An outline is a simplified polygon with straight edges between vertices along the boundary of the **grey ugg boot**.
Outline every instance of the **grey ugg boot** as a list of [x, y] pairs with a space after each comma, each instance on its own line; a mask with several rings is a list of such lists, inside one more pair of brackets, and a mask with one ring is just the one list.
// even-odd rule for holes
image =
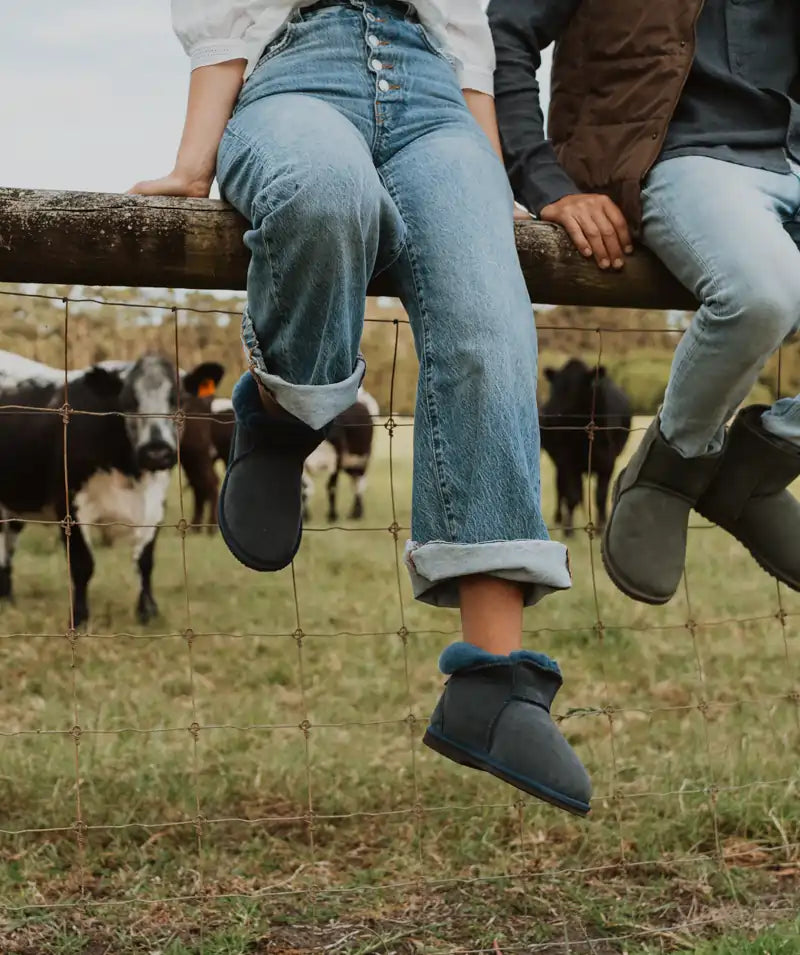
[[688, 521], [690, 512], [711, 481], [721, 460], [721, 453], [688, 459], [669, 446], [660, 431], [660, 420], [655, 418], [632, 459], [617, 480], [613, 495], [612, 510], [603, 538], [602, 551], [604, 565], [613, 583], [629, 597], [650, 604], [664, 604], [672, 598], [680, 582], [685, 562]]
[[713, 480], [695, 505], [698, 512], [736, 537], [749, 551], [762, 568], [794, 590], [800, 590], [800, 503], [787, 488], [800, 474], [800, 447], [765, 431], [761, 419], [766, 406], [750, 406], [740, 412], [730, 429], [720, 466]]
[[556, 662], [542, 654], [520, 650], [507, 656], [495, 656], [469, 643], [455, 643], [445, 650], [440, 659], [440, 668], [449, 678], [424, 737], [425, 744], [455, 762], [488, 772], [527, 793], [574, 814], [585, 815], [590, 811], [591, 783], [584, 767], [557, 727], [550, 714], [551, 703], [562, 683], [561, 672]]

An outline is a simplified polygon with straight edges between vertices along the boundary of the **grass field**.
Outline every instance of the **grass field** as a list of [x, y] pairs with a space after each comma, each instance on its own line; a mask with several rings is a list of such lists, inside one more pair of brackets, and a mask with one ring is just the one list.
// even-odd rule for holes
[[[29, 527], [21, 539], [16, 565], [16, 606], [2, 609], [0, 721], [0, 951], [10, 953], [369, 953], [525, 952], [647, 955], [684, 951], [707, 955], [771, 955], [800, 952], [800, 806], [798, 799], [800, 736], [800, 596], [779, 590], [731, 540], [700, 523], [691, 531], [685, 590], [666, 608], [645, 608], [618, 595], [602, 571], [598, 543], [582, 530], [571, 542], [574, 588], [528, 612], [526, 644], [557, 657], [567, 678], [556, 704], [565, 730], [593, 774], [596, 796], [590, 821], [579, 821], [525, 798], [490, 778], [450, 765], [419, 745], [424, 726], [441, 686], [436, 655], [457, 635], [458, 615], [413, 604], [398, 557], [409, 524], [411, 427], [401, 423], [392, 442], [396, 515], [391, 506], [389, 440], [380, 430], [364, 524], [331, 529], [313, 520], [294, 570], [263, 578], [238, 567], [217, 537], [180, 533], [177, 489], [157, 548], [156, 591], [163, 618], [145, 630], [134, 623], [136, 583], [127, 542], [97, 552], [90, 633], [69, 642], [65, 562], [52, 528]], [[546, 515], [553, 513], [550, 469], [544, 477]]]

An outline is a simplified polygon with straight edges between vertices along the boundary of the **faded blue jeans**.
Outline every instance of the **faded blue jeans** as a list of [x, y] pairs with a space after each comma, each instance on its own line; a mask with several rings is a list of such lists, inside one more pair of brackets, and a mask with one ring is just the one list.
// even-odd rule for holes
[[536, 401], [537, 351], [532, 308], [517, 258], [512, 223], [513, 199], [502, 164], [467, 109], [452, 66], [413, 17], [386, 5], [354, 1], [294, 15], [286, 31], [268, 47], [241, 93], [217, 155], [220, 192], [253, 224], [244, 241], [252, 253], [242, 337], [254, 371], [282, 407], [316, 429], [353, 404], [365, 369], [359, 350], [368, 282], [374, 274], [387, 271], [410, 316], [420, 366], [415, 431], [412, 537], [405, 552], [415, 595], [429, 604], [457, 607], [460, 576], [486, 573], [524, 583], [527, 604], [571, 584], [565, 547], [549, 540], [540, 505], [539, 437]]
[[[667, 441], [687, 458], [720, 450], [724, 436], [724, 424], [748, 394], [768, 359], [800, 325], [800, 168], [795, 166], [781, 174], [700, 156], [674, 158], [655, 165], [643, 189], [643, 240], [702, 304], [677, 349], [661, 415], [661, 429]], [[800, 396], [778, 400], [762, 418], [766, 430], [800, 445]]]

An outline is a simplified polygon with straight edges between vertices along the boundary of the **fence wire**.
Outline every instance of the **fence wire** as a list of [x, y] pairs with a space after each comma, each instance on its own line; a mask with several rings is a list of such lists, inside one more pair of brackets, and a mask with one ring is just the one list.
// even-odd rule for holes
[[[435, 629], [412, 607], [402, 565], [409, 462], [397, 438], [414, 424], [397, 412], [396, 390], [401, 334], [408, 333], [408, 320], [367, 315], [367, 323], [387, 326], [392, 357], [387, 407], [371, 424], [387, 440], [389, 524], [313, 523], [305, 529], [308, 538], [358, 538], [392, 583], [394, 625], [371, 629], [324, 627], [316, 606], [309, 615], [296, 564], [289, 571], [291, 627], [205, 627], [205, 614], [196, 610], [191, 571], [197, 548], [211, 545], [191, 534], [179, 440], [174, 508], [159, 524], [124, 524], [129, 530], [157, 528], [179, 540], [180, 607], [173, 599], [157, 626], [77, 629], [70, 574], [75, 528], [107, 528], [120, 522], [82, 522], [69, 489], [68, 456], [71, 423], [81, 416], [103, 418], [119, 413], [82, 411], [70, 405], [71, 336], [76, 310], [86, 305], [161, 311], [172, 338], [171, 359], [181, 369], [181, 315], [200, 322], [218, 315], [238, 319], [237, 311], [16, 291], [0, 293], [0, 301], [46, 301], [60, 305], [63, 322], [63, 402], [40, 409], [0, 398], [0, 416], [58, 415], [63, 423], [63, 520], [26, 516], [26, 522], [53, 527], [66, 540], [64, 580], [41, 582], [35, 596], [18, 592], [18, 611], [24, 614], [26, 601], [54, 599], [57, 587], [67, 585], [67, 625], [64, 630], [2, 629], [0, 649], [30, 648], [29, 663], [44, 643], [67, 641], [70, 708], [59, 721], [0, 727], [0, 749], [11, 741], [62, 741], [73, 749], [73, 777], [59, 781], [73, 804], [69, 821], [49, 826], [24, 810], [13, 815], [25, 824], [0, 824], [7, 848], [70, 838], [75, 846], [70, 885], [59, 898], [38, 898], [35, 889], [0, 902], [0, 912], [85, 911], [172, 904], [193, 906], [202, 945], [210, 906], [235, 899], [264, 903], [300, 899], [309, 924], [333, 897], [368, 899], [376, 894], [415, 897], [453, 887], [480, 893], [493, 884], [515, 880], [527, 890], [617, 876], [691, 878], [690, 871], [710, 867], [721, 875], [737, 913], [725, 912], [729, 925], [745, 925], [762, 911], [775, 918], [797, 914], [797, 901], [761, 906], [745, 899], [731, 876], [736, 866], [791, 877], [800, 876], [800, 827], [774, 806], [797, 800], [800, 692], [794, 644], [800, 605], [754, 565], [746, 567], [731, 589], [767, 595], [759, 605], [708, 614], [711, 598], [696, 560], [686, 567], [680, 596], [668, 611], [646, 610], [615, 597], [600, 562], [598, 517], [590, 490], [596, 435], [614, 429], [592, 409], [589, 426], [564, 419], [544, 426], [587, 433], [589, 441], [589, 484], [584, 503], [585, 522], [569, 542], [589, 590], [585, 611], [568, 623], [548, 619], [547, 608], [526, 616], [526, 641], [564, 649], [577, 640], [592, 653], [594, 696], [587, 704], [557, 713], [567, 735], [588, 721], [603, 731], [582, 731], [598, 783], [594, 811], [614, 833], [610, 861], [582, 865], [543, 860], [538, 848], [560, 821], [514, 791], [486, 785], [487, 800], [458, 801], [431, 799], [430, 770], [421, 761], [420, 739], [427, 717], [413, 671], [422, 645], [432, 668], [437, 651], [460, 633], [456, 626]], [[93, 722], [81, 685], [88, 647], [115, 645], [120, 650], [115, 691], [123, 694], [132, 663], [121, 655], [127, 646], [184, 645], [189, 721], [175, 719], [165, 696], [162, 723], [103, 725]], [[142, 793], [128, 792], [127, 821], [96, 820], [96, 783], [95, 740], [117, 740], [121, 753], [132, 740], [186, 739], [190, 811], [173, 804], [163, 818], [136, 818]], [[235, 652], [245, 641], [294, 646], [296, 672], [277, 681], [297, 688], [297, 697], [278, 721], [204, 718], [209, 655]], [[302, 745], [300, 763], [286, 763], [296, 787], [279, 811], [223, 812], [209, 793], [200, 742], [225, 735], [217, 750], [230, 749], [228, 770], [234, 774], [243, 739], [267, 738], [271, 748], [298, 731]], [[355, 718], [315, 719], [310, 694], [318, 695], [319, 671], [309, 669], [321, 652], [336, 662], [343, 641], [394, 643], [392, 681], [403, 704], [394, 719], [362, 710]], [[112, 835], [131, 834], [128, 852], [133, 859], [142, 843], [185, 831], [195, 834], [191, 857], [180, 860], [193, 876], [175, 875], [175, 884], [141, 885], [124, 894], [97, 890], [97, 846]], [[388, 731], [398, 734], [405, 756], [387, 765], [386, 808], [359, 804], [359, 777], [354, 771], [349, 790], [332, 795], [316, 764], [326, 737], [372, 731], [378, 760]], [[259, 886], [231, 892], [220, 878], [214, 832], [234, 826], [246, 833], [266, 828], [293, 832], [297, 853]], [[392, 871], [335, 885], [336, 827], [386, 825], [405, 820], [411, 831], [393, 851], [408, 854], [410, 878], [392, 878]], [[431, 857], [425, 841], [453, 818], [457, 826], [483, 814], [509, 814], [509, 829], [497, 838], [515, 844], [512, 869], [495, 872]], [[715, 914], [633, 931], [575, 932], [576, 916], [560, 898], [549, 923], [559, 941], [503, 946], [502, 952], [601, 952], [605, 943], [681, 940], [723, 918]], [[628, 670], [609, 649], [621, 636], [680, 646], [693, 671], [692, 688], [666, 687], [657, 695], [639, 693], [635, 660]], [[753, 653], [733, 692], [708, 644], [752, 632], [757, 640], [771, 632], [781, 644], [781, 672], [755, 667]], [[705, 766], [700, 782], [689, 769], [679, 785], [632, 787], [644, 747], [663, 745], [654, 728], [675, 720], [677, 750], [663, 754], [664, 760], [691, 758]], [[711, 829], [689, 825], [682, 851], [647, 852], [637, 845], [638, 805], [656, 803], [655, 818], [673, 820], [695, 816], [704, 801]], [[774, 725], [773, 749], [748, 762], [748, 720], [766, 712]], [[642, 332], [635, 326], [609, 327], [574, 327], [595, 337], [594, 368], [598, 380], [610, 339]], [[722, 738], [725, 754], [743, 754], [744, 777], [718, 772], [717, 725], [729, 717], [742, 721], [736, 735], [727, 728]], [[5, 688], [4, 714], [24, 713], [30, 703], [24, 684]], [[186, 411], [180, 398], [173, 420], [178, 431], [209, 414]], [[166, 805], [174, 786], [166, 775], [144, 773], [143, 786], [163, 788]], [[216, 587], [224, 593], [234, 570], [232, 558], [218, 561]], [[315, 564], [314, 594], [341, 600]], [[694, 517], [690, 527], [690, 543], [719, 532]], [[327, 695], [330, 712], [348, 712], [333, 685]], [[492, 947], [429, 949], [436, 954], [499, 951]], [[348, 579], [345, 594], [355, 598], [364, 613], [358, 579]], [[548, 324], [546, 311], [536, 322], [540, 332], [563, 332], [563, 326]], [[407, 803], [398, 806], [393, 777], [408, 790]], [[630, 727], [641, 719], [653, 733], [630, 737]], [[794, 730], [778, 729], [786, 712], [792, 712]], [[678, 337], [674, 325], [648, 331]], [[243, 788], [256, 798], [263, 779]], [[688, 730], [688, 718], [697, 716], [700, 733]], [[742, 822], [730, 821], [736, 805], [742, 805]], [[177, 674], [153, 673], [153, 681], [177, 678]], [[761, 768], [778, 762], [783, 771], [767, 773]], [[551, 533], [561, 537], [569, 528], [551, 525]], [[247, 577], [246, 588], [259, 588], [259, 578]], [[2, 533], [17, 516], [3, 515]], [[647, 427], [637, 419], [632, 436]], [[775, 390], [781, 393], [781, 361]]]

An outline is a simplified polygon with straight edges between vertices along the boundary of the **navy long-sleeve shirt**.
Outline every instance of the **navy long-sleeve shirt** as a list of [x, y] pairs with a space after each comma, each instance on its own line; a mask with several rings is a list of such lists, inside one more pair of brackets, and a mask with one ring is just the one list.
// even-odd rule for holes
[[[660, 160], [684, 155], [703, 155], [775, 171], [787, 171], [789, 158], [800, 163], [800, 2], [796, 0], [707, 0], [697, 22], [695, 59], [666, 136]], [[497, 50], [495, 91], [500, 129], [512, 184], [518, 199], [535, 212], [564, 196], [581, 191], [559, 165], [552, 145], [546, 140], [536, 72], [541, 64], [541, 51], [560, 38], [581, 0], [490, 0], [489, 15]]]

